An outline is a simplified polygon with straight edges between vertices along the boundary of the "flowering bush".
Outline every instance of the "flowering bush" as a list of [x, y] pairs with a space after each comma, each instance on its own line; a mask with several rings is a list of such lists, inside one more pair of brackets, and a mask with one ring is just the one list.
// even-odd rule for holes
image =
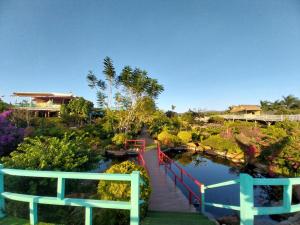
[[24, 129], [15, 127], [7, 118], [8, 118], [12, 111], [6, 111], [2, 113], [0, 113], [0, 155], [7, 155], [15, 149], [19, 143], [23, 140], [24, 134]]

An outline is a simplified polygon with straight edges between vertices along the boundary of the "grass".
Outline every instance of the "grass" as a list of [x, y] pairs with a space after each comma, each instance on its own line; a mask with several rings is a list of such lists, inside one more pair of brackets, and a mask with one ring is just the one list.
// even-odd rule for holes
[[[215, 223], [209, 220], [204, 216], [198, 213], [194, 213], [162, 212], [148, 212], [147, 216], [141, 223], [141, 225], [214, 225]], [[25, 219], [21, 219], [12, 217], [6, 217], [2, 219], [0, 219], [0, 225], [30, 225], [29, 221]], [[38, 225], [58, 225], [56, 224], [39, 222]]]
[[[17, 218], [11, 217], [6, 217], [2, 219], [0, 219], [0, 225], [30, 225], [29, 220]], [[38, 225], [54, 225], [56, 224], [48, 223], [39, 222]]]
[[167, 212], [148, 212], [147, 217], [142, 221], [141, 225], [214, 225], [215, 223], [209, 220], [204, 216], [198, 213], [187, 213]]
[[146, 151], [149, 150], [156, 149], [157, 148], [157, 144], [154, 143], [154, 144], [147, 145], [146, 147]]

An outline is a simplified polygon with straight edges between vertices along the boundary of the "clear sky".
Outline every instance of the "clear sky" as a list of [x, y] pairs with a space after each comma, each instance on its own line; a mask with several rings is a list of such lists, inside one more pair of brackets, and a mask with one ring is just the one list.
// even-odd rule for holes
[[102, 61], [105, 56], [111, 56], [118, 72], [125, 65], [137, 66], [148, 71], [151, 76], [158, 79], [164, 86], [165, 90], [158, 100], [159, 107], [168, 110], [173, 103], [179, 112], [190, 108], [213, 109], [224, 109], [233, 104], [258, 104], [261, 99], [275, 100], [289, 94], [300, 96], [300, 0], [143, 0], [0, 0], [0, 96], [4, 95], [6, 100], [10, 101], [9, 95], [15, 91], [36, 91], [71, 92], [90, 100], [95, 100], [95, 93], [88, 88], [85, 78], [89, 69], [100, 75], [102, 70]]

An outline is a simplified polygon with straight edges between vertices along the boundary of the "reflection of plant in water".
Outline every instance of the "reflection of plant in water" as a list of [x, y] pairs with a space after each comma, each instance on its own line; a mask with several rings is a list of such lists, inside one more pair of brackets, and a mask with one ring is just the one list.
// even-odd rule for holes
[[228, 171], [229, 171], [230, 174], [237, 175], [240, 173], [240, 168], [234, 167], [230, 167]]
[[194, 166], [196, 167], [200, 166], [207, 165], [207, 161], [208, 162], [205, 158], [201, 157], [201, 155], [193, 155], [192, 158], [193, 158]]
[[191, 153], [190, 152], [186, 152], [182, 154], [181, 155], [181, 156], [178, 160], [178, 162], [185, 166], [193, 162], [193, 158]]

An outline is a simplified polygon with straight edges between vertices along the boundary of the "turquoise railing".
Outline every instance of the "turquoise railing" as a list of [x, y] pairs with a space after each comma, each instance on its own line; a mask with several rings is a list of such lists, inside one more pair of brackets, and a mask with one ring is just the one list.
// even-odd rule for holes
[[[300, 185], [300, 178], [254, 178], [247, 174], [240, 174], [240, 178], [236, 180], [233, 180], [221, 183], [205, 186], [202, 194], [203, 198], [203, 205], [223, 208], [235, 210], [240, 211], [240, 225], [254, 225], [254, 216], [260, 215], [264, 215], [281, 214], [290, 213], [300, 211], [300, 204], [292, 205], [292, 191], [293, 185]], [[223, 204], [211, 203], [205, 202], [204, 196], [204, 192], [209, 189], [217, 188], [234, 184], [240, 184], [240, 206], [227, 205]], [[283, 186], [283, 202], [281, 206], [271, 207], [254, 207], [254, 186]]]
[[[139, 199], [140, 195], [140, 178], [140, 174], [137, 170], [129, 174], [114, 174], [96, 173], [74, 172], [43, 171], [11, 169], [5, 169], [1, 164], [0, 167], [0, 217], [5, 217], [5, 198], [8, 199], [17, 201], [28, 202], [30, 210], [30, 225], [36, 225], [38, 222], [38, 215], [37, 204], [61, 205], [68, 206], [76, 206], [85, 207], [85, 225], [92, 225], [92, 209], [96, 208], [121, 209], [126, 210], [130, 210], [130, 225], [139, 225], [139, 205], [143, 203], [143, 201]], [[65, 198], [65, 179], [99, 180], [120, 181], [127, 181], [131, 183], [131, 192], [130, 201], [118, 201], [98, 200], [74, 198]], [[38, 196], [14, 193], [4, 191], [4, 175], [20, 176], [24, 177], [57, 178], [57, 197]]]

